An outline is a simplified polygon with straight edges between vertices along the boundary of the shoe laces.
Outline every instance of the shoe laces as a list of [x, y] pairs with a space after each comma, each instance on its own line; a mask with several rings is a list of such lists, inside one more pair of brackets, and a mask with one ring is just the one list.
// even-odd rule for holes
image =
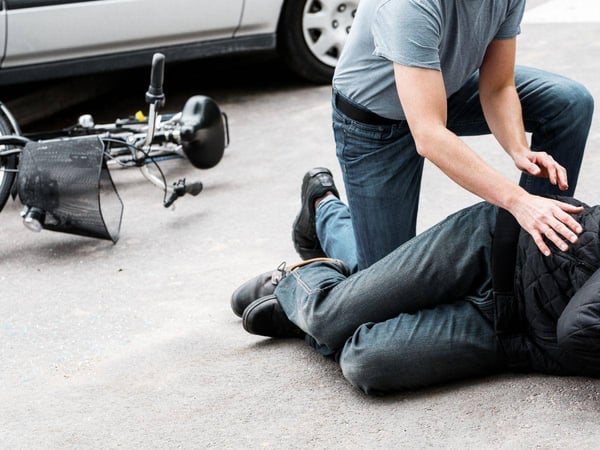
[[284, 261], [280, 263], [280, 264], [272, 274], [271, 279], [272, 284], [276, 286], [286, 276], [288, 271], [286, 269], [286, 262]]
[[301, 261], [292, 265], [288, 268], [285, 261], [281, 262], [280, 264], [272, 274], [271, 279], [272, 284], [276, 286], [281, 282], [281, 280], [287, 276], [287, 274], [299, 268], [312, 263], [317, 262], [327, 262], [335, 264], [341, 268], [343, 273], [348, 274], [348, 270], [344, 263], [341, 260], [324, 257], [318, 257], [310, 259]]

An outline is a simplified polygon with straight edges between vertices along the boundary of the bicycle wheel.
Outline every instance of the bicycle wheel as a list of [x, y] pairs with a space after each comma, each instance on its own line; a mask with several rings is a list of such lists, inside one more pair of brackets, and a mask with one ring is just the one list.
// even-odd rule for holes
[[[0, 156], [0, 211], [3, 209], [10, 195], [13, 184], [16, 176], [17, 160], [17, 155]], [[13, 128], [3, 115], [0, 114], [0, 135], [6, 135], [15, 134], [15, 130]]]

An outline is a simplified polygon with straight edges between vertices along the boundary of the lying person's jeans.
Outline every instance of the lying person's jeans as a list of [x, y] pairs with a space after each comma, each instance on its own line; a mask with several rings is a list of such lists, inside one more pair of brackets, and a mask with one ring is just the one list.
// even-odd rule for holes
[[[493, 326], [493, 308], [490, 257], [496, 210], [492, 205], [481, 203], [457, 213], [411, 240], [369, 268], [346, 277], [335, 264], [313, 263], [291, 272], [277, 287], [275, 293], [288, 318], [308, 334], [307, 341], [323, 354], [336, 357], [347, 380], [367, 393], [414, 388], [450, 380], [496, 372], [505, 366], [505, 358], [498, 345]], [[325, 250], [330, 257], [338, 257], [349, 248], [336, 249], [334, 243], [325, 241]], [[338, 220], [333, 217], [324, 218], [333, 229], [345, 226], [343, 216], [338, 214]], [[338, 199], [323, 204], [339, 214], [345, 207]], [[331, 237], [328, 227], [324, 234]]]
[[348, 206], [333, 196], [329, 196], [320, 202], [315, 212], [315, 222], [318, 239], [324, 252], [328, 257], [341, 260], [343, 261], [351, 273], [358, 271], [357, 250], [351, 218]]

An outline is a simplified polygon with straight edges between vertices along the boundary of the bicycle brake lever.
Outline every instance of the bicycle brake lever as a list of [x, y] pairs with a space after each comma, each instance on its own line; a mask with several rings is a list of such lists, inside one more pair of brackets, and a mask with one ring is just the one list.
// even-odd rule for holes
[[171, 194], [169, 197], [164, 203], [164, 207], [167, 208], [173, 205], [173, 204], [177, 199], [185, 194], [185, 179], [180, 179], [176, 184], [175, 182]]
[[194, 196], [198, 195], [203, 189], [203, 185], [201, 182], [197, 182], [187, 185], [185, 178], [183, 178], [174, 183], [172, 192], [168, 199], [164, 203], [164, 207], [167, 208], [173, 205], [173, 204], [178, 198], [183, 196], [186, 194], [190, 194]]

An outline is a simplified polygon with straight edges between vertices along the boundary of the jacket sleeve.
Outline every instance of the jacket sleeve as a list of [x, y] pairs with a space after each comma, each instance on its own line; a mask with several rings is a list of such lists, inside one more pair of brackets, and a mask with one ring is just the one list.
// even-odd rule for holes
[[600, 376], [600, 268], [587, 281], [574, 295], [561, 315], [557, 324], [557, 339], [559, 348], [564, 357], [566, 368], [578, 373], [587, 375]]

